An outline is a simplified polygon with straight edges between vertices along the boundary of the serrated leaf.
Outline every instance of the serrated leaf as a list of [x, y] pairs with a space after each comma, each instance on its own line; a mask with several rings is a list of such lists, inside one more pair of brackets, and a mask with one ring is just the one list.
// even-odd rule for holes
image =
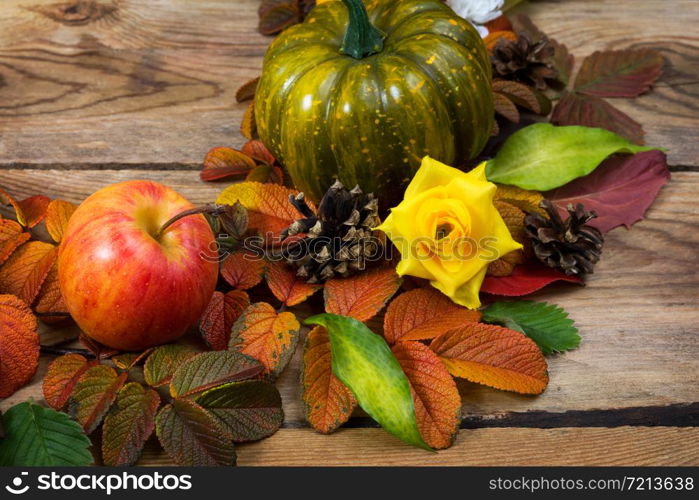
[[30, 228], [35, 226], [44, 219], [50, 200], [47, 196], [39, 195], [33, 196], [21, 201], [17, 201], [4, 190], [0, 188], [0, 203], [10, 205], [14, 208], [17, 220], [22, 226]]
[[567, 46], [553, 39], [549, 39], [549, 43], [554, 49], [554, 54], [552, 60], [552, 64], [558, 74], [557, 80], [564, 86], [567, 86], [570, 81], [575, 61], [574, 55], [569, 53]]
[[262, 372], [264, 368], [258, 361], [251, 357], [235, 351], [216, 351], [202, 353], [189, 359], [177, 369], [170, 384], [170, 395], [175, 398], [182, 398], [203, 392], [223, 384], [253, 378]]
[[123, 370], [129, 370], [134, 367], [150, 355], [155, 348], [150, 348], [141, 352], [137, 352], [129, 353], [131, 352], [123, 353], [119, 354], [110, 358], [116, 367]]
[[159, 411], [156, 417], [156, 433], [163, 448], [176, 463], [181, 466], [212, 466], [219, 465], [228, 466], [235, 465], [236, 456], [231, 435], [216, 418], [195, 402], [184, 399], [177, 399], [165, 406]]
[[229, 254], [221, 263], [220, 270], [221, 275], [226, 282], [232, 287], [241, 290], [246, 290], [253, 287], [261, 282], [265, 271], [265, 261], [259, 256], [244, 250], [237, 250]]
[[80, 377], [91, 367], [96, 365], [97, 361], [89, 361], [81, 355], [77, 354], [67, 354], [57, 358], [49, 364], [48, 369], [43, 381], [43, 392], [46, 402], [53, 408], [57, 410], [63, 409], [68, 401], [71, 394]]
[[39, 358], [39, 338], [36, 319], [25, 303], [13, 295], [0, 295], [0, 398], [7, 398], [30, 381], [36, 372]]
[[410, 384], [418, 426], [422, 437], [429, 446], [436, 449], [442, 449], [450, 447], [457, 436], [461, 419], [461, 398], [453, 378], [437, 356], [430, 348], [419, 342], [400, 342], [392, 347], [392, 351], [408, 379]]
[[282, 400], [280, 393], [273, 384], [263, 381], [245, 381], [231, 383], [211, 389], [197, 397], [196, 402], [219, 419], [231, 434], [234, 442], [243, 442], [256, 441], [267, 437], [275, 433], [281, 427], [283, 420]]
[[512, 185], [525, 189], [541, 191], [554, 189], [576, 178], [589, 174], [606, 158], [615, 153], [633, 153], [650, 150], [654, 148], [635, 145], [608, 130], [577, 126], [558, 127], [544, 123], [538, 123], [521, 129], [508, 139], [495, 158], [488, 162], [486, 170], [488, 180], [498, 183]]
[[562, 96], [555, 108], [551, 117], [551, 122], [557, 125], [577, 125], [591, 127], [598, 127], [615, 133], [627, 139], [635, 144], [644, 144], [644, 130], [640, 124], [624, 113], [604, 100], [597, 97], [565, 92]]
[[31, 236], [29, 232], [25, 232], [21, 225], [13, 220], [5, 219], [0, 219], [0, 265], [2, 265], [12, 254], [18, 247], [30, 239]]
[[[51, 324], [63, 322], [69, 319], [68, 310], [60, 290], [60, 285], [58, 277], [58, 263], [56, 259], [53, 264], [49, 272], [42, 285], [37, 297], [34, 302], [34, 310], [41, 315], [41, 320], [45, 323]], [[56, 316], [51, 316], [51, 314], [56, 314]]]
[[325, 311], [334, 314], [352, 317], [361, 321], [367, 321], [376, 315], [399, 288], [402, 281], [393, 267], [378, 267], [348, 278], [336, 278], [328, 281], [324, 288]]
[[228, 349], [232, 327], [237, 319], [241, 316], [242, 312], [250, 305], [250, 300], [248, 294], [241, 290], [232, 290], [225, 294], [221, 292], [216, 291], [213, 295], [199, 322], [199, 330], [202, 336], [210, 347], [214, 350], [220, 351]]
[[278, 300], [287, 306], [293, 306], [303, 302], [313, 294], [322, 288], [322, 286], [307, 283], [296, 275], [296, 271], [283, 261], [269, 261], [266, 266], [265, 279], [270, 290]]
[[38, 241], [31, 241], [18, 248], [0, 268], [0, 293], [7, 293], [17, 296], [30, 306], [34, 302], [57, 257], [57, 249], [54, 245]]
[[526, 394], [539, 394], [544, 391], [548, 383], [547, 364], [542, 353], [536, 344], [522, 333], [498, 326], [478, 323], [472, 323], [447, 332], [433, 340], [430, 347], [440, 358], [452, 375], [495, 388]]
[[236, 100], [239, 104], [248, 100], [254, 99], [256, 92], [257, 87], [260, 80], [260, 76], [250, 80], [241, 85], [236, 92]]
[[241, 151], [256, 161], [265, 165], [272, 166], [276, 164], [276, 159], [262, 141], [258, 140], [249, 140], [243, 147]]
[[497, 295], [515, 297], [527, 295], [539, 290], [550, 284], [559, 281], [564, 281], [572, 283], [581, 284], [582, 282], [581, 278], [577, 276], [569, 276], [559, 271], [550, 268], [536, 261], [529, 261], [515, 267], [510, 275], [504, 277], [486, 276], [482, 284], [480, 291], [486, 293]]
[[135, 464], [140, 456], [146, 441], [153, 432], [155, 425], [155, 416], [160, 403], [160, 397], [157, 392], [151, 389], [145, 389], [140, 383], [132, 382], [123, 387], [119, 392], [113, 409], [107, 415], [104, 422], [102, 442], [102, 454], [104, 465], [113, 467]]
[[244, 176], [254, 169], [256, 165], [253, 159], [240, 151], [227, 147], [216, 147], [207, 152], [200, 175], [201, 180], [206, 181], [214, 181], [236, 176]]
[[613, 51], [598, 51], [585, 58], [576, 77], [574, 88], [576, 92], [599, 97], [624, 97], [631, 98], [636, 97], [650, 90], [652, 86], [662, 74], [663, 68], [663, 58], [657, 51], [650, 49], [628, 49]]
[[77, 206], [69, 202], [61, 200], [52, 200], [47, 208], [46, 215], [46, 227], [49, 234], [56, 243], [60, 243], [62, 239], [69, 220], [73, 213], [77, 208]]
[[88, 449], [91, 443], [78, 424], [70, 419], [66, 414], [28, 402], [24, 402], [9, 409], [2, 417], [5, 436], [0, 442], [0, 466], [42, 466], [46, 467], [69, 466], [85, 466], [93, 463], [93, 458]]
[[256, 359], [264, 365], [266, 374], [278, 376], [288, 363], [296, 348], [298, 341], [300, 325], [294, 314], [290, 312], [277, 313], [271, 305], [261, 302], [250, 305], [234, 325], [231, 337], [230, 347]]
[[192, 357], [198, 354], [194, 348], [184, 345], [173, 344], [156, 347], [146, 360], [144, 367], [144, 378], [146, 383], [153, 387], [159, 387], [170, 383], [173, 375], [179, 366]]
[[346, 422], [350, 417], [357, 403], [353, 393], [332, 373], [332, 357], [329, 334], [323, 326], [316, 326], [307, 335], [304, 348], [303, 363], [301, 372], [302, 396], [305, 406], [305, 415], [307, 420], [316, 431], [325, 434], [331, 433]]
[[270, 183], [275, 184], [284, 185], [284, 178], [283, 173], [280, 167], [267, 165], [262, 164], [256, 167], [247, 175], [245, 180], [251, 182]]
[[623, 224], [626, 228], [643, 219], [645, 213], [658, 195], [661, 189], [670, 179], [670, 174], [665, 153], [658, 151], [649, 151], [630, 156], [610, 158], [588, 176], [580, 178], [548, 194], [547, 198], [553, 201], [561, 214], [566, 213], [566, 205], [582, 203], [587, 210], [594, 210], [599, 216], [588, 223], [604, 233]]
[[71, 394], [69, 401], [69, 408], [88, 435], [92, 433], [100, 424], [114, 402], [117, 394], [127, 379], [127, 373], [117, 374], [113, 368], [105, 365], [97, 365], [89, 368], [79, 378]]
[[519, 301], [517, 302], [496, 302], [488, 306], [483, 313], [483, 321], [498, 324], [526, 335], [536, 343], [544, 354], [548, 354], [565, 351], [577, 348], [580, 342], [580, 337], [574, 323], [563, 309], [557, 306], [543, 302], [527, 301]]
[[108, 359], [120, 353], [120, 351], [110, 347], [104, 345], [89, 337], [82, 332], [81, 332], [78, 338], [79, 342], [93, 354], [95, 358], [100, 360], [104, 359]]
[[446, 296], [436, 290], [424, 288], [412, 290], [401, 294], [389, 304], [384, 319], [384, 336], [390, 345], [399, 341], [431, 339], [453, 328], [468, 322], [478, 322], [481, 316], [480, 312], [457, 305]]

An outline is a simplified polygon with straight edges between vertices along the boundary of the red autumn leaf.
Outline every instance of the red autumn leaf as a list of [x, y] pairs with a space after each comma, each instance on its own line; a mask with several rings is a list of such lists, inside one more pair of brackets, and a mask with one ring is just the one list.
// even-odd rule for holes
[[245, 180], [251, 182], [268, 183], [284, 185], [284, 180], [283, 173], [280, 167], [261, 164], [263, 165], [259, 165], [248, 174]]
[[30, 228], [35, 226], [44, 219], [50, 200], [47, 196], [37, 195], [18, 202], [5, 191], [0, 188], [0, 203], [11, 205], [14, 208], [17, 220], [22, 226]]
[[574, 93], [565, 92], [554, 109], [551, 118], [551, 123], [558, 125], [577, 125], [607, 129], [620, 135], [637, 144], [643, 144], [644, 131], [641, 125], [624, 113], [601, 98]]
[[308, 333], [304, 349], [302, 372], [302, 396], [305, 406], [306, 419], [316, 431], [325, 434], [331, 433], [347, 421], [358, 404], [352, 392], [332, 373], [332, 356], [329, 337], [327, 330], [321, 326], [317, 326]]
[[56, 243], [60, 243], [62, 239], [69, 220], [73, 213], [77, 208], [77, 206], [69, 202], [61, 200], [52, 200], [48, 206], [46, 213], [46, 228], [52, 238]]
[[233, 325], [250, 303], [250, 299], [246, 292], [239, 290], [233, 290], [225, 294], [216, 290], [200, 320], [199, 329], [202, 336], [210, 347], [214, 350], [219, 351], [227, 349], [230, 338], [231, 330]]
[[256, 92], [256, 90], [260, 80], [260, 76], [250, 80], [241, 85], [236, 92], [236, 101], [239, 103], [249, 100], [254, 99]]
[[69, 405], [72, 405], [76, 420], [80, 423], [87, 434], [91, 433], [97, 428], [115, 400], [118, 392], [124, 384], [128, 376], [126, 372], [119, 374], [112, 368], [106, 365], [97, 365], [89, 368], [79, 378], [71, 394]]
[[0, 293], [7, 293], [17, 296], [28, 304], [33, 304], [57, 257], [57, 248], [52, 244], [36, 241], [31, 241], [23, 245], [15, 251], [0, 269]]
[[495, 388], [526, 394], [539, 394], [544, 391], [548, 383], [547, 363], [536, 343], [522, 333], [499, 326], [479, 323], [472, 323], [447, 332], [433, 340], [430, 347], [439, 357], [452, 375]]
[[575, 80], [574, 90], [579, 93], [601, 97], [622, 97], [633, 98], [647, 92], [662, 74], [663, 68], [663, 57], [653, 49], [630, 49], [613, 51], [595, 52], [584, 60]]
[[0, 219], [0, 266], [4, 263], [16, 249], [31, 237], [30, 233], [25, 231], [20, 224], [12, 220], [6, 219]]
[[276, 164], [276, 159], [265, 145], [259, 140], [250, 140], [242, 147], [242, 152], [256, 161], [263, 164], [271, 166]]
[[425, 442], [434, 449], [442, 449], [450, 447], [457, 436], [461, 419], [461, 398], [455, 382], [447, 369], [434, 352], [427, 346], [419, 342], [400, 342], [393, 346], [392, 351], [403, 370], [409, 381], [414, 402], [418, 427]]
[[326, 312], [340, 315], [349, 316], [361, 321], [367, 321], [377, 314], [398, 289], [401, 283], [401, 279], [392, 267], [378, 267], [348, 278], [341, 278], [333, 279], [327, 282], [324, 289], [325, 308]]
[[484, 280], [480, 291], [494, 295], [509, 296], [524, 296], [535, 292], [548, 285], [557, 281], [565, 281], [578, 284], [582, 283], [581, 277], [571, 276], [550, 268], [538, 262], [531, 261], [515, 267], [511, 275], [503, 277], [487, 276]]
[[91, 367], [96, 365], [96, 361], [89, 361], [81, 355], [77, 354], [66, 354], [55, 359], [49, 366], [43, 381], [43, 392], [46, 402], [53, 408], [57, 410], [63, 409], [67, 402], [74, 388], [82, 374]]
[[579, 178], [564, 186], [548, 193], [547, 198], [554, 202], [562, 216], [567, 216], [566, 205], [582, 203], [587, 210], [594, 210], [599, 216], [588, 223], [604, 233], [623, 224], [628, 228], [634, 223], [643, 219], [644, 215], [670, 177], [665, 154], [660, 151], [654, 150], [636, 154], [632, 156], [618, 156], [607, 159], [589, 175]]
[[495, 31], [499, 31], [512, 30], [513, 26], [509, 19], [506, 15], [500, 15], [500, 16], [492, 20], [485, 23], [486, 28], [491, 32]]
[[238, 250], [230, 254], [221, 264], [220, 271], [221, 275], [228, 284], [233, 287], [240, 290], [246, 290], [253, 287], [261, 282], [265, 269], [265, 261], [261, 258], [249, 252], [242, 250]]
[[180, 365], [174, 374], [170, 386], [170, 395], [174, 398], [181, 398], [196, 395], [223, 384], [240, 381], [252, 378], [260, 374], [265, 368], [255, 359], [236, 351], [219, 351], [217, 352], [206, 352], [196, 355]]
[[[504, 96], [508, 101], [531, 111], [537, 114], [545, 114], [540, 101], [536, 93], [535, 89], [526, 85], [513, 81], [496, 79], [492, 82], [493, 90], [497, 95]], [[500, 113], [504, 116], [514, 122], [519, 122], [519, 112], [515, 109], [517, 112], [517, 119], [510, 119], [506, 114]]]
[[310, 296], [323, 286], [317, 285], [309, 284], [297, 276], [295, 270], [282, 261], [268, 261], [266, 268], [265, 277], [267, 284], [275, 297], [287, 306], [293, 306], [303, 302]]
[[81, 333], [78, 338], [79, 342], [86, 348], [98, 359], [108, 359], [120, 353], [120, 351], [116, 349], [106, 346], [89, 337], [83, 333]]
[[431, 339], [451, 329], [469, 322], [478, 322], [482, 316], [480, 312], [468, 309], [456, 304], [446, 296], [434, 289], [414, 289], [400, 295], [389, 304], [384, 319], [384, 336], [390, 345], [399, 341]]
[[574, 66], [575, 60], [574, 55], [569, 53], [567, 46], [553, 39], [549, 39], [549, 43], [554, 47], [554, 54], [552, 60], [553, 67], [557, 70], [558, 74], [557, 80], [561, 82], [562, 84], [567, 86], [570, 80]]
[[63, 322], [71, 318], [67, 312], [67, 307], [63, 299], [60, 289], [58, 277], [58, 270], [57, 261], [55, 261], [46, 278], [34, 303], [34, 309], [36, 313], [41, 315], [41, 321], [51, 324]]
[[264, 365], [266, 374], [278, 375], [284, 369], [291, 358], [298, 342], [300, 325], [294, 314], [290, 312], [277, 313], [271, 305], [261, 302], [250, 305], [234, 325], [230, 343], [230, 347], [256, 359]]
[[12, 295], [0, 295], [0, 398], [7, 398], [30, 381], [36, 372], [38, 366], [39, 352], [39, 339], [36, 319], [24, 302]]
[[248, 174], [256, 165], [252, 158], [241, 152], [232, 148], [224, 147], [217, 147], [210, 150], [206, 155], [200, 177], [204, 181], [212, 181], [234, 176], [243, 176]]

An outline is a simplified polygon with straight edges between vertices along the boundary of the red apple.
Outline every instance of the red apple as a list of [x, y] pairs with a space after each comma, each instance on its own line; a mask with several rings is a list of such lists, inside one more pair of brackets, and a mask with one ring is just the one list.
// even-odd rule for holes
[[212, 230], [203, 215], [189, 215], [173, 223], [158, 237], [159, 229], [172, 217], [193, 207], [184, 197], [166, 186], [150, 181], [129, 181], [105, 187], [87, 198], [72, 215], [59, 251], [58, 263], [60, 288], [68, 310], [83, 331], [91, 338], [110, 347], [122, 350], [140, 350], [177, 339], [200, 317], [213, 294], [218, 277], [218, 263], [204, 256], [210, 255], [215, 240]]

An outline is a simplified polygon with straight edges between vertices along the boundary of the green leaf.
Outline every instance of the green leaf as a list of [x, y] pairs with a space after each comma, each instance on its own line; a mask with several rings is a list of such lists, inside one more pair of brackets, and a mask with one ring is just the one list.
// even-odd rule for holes
[[88, 449], [91, 445], [90, 441], [83, 432], [79, 424], [70, 419], [66, 414], [31, 403], [27, 402], [12, 406], [2, 417], [5, 436], [0, 442], [0, 466], [83, 466], [92, 464], [93, 458]]
[[557, 188], [576, 178], [589, 174], [607, 157], [616, 153], [635, 153], [659, 148], [640, 146], [636, 145], [614, 133], [604, 129], [579, 126], [556, 126], [545, 123], [538, 123], [524, 128], [512, 135], [505, 143], [495, 158], [489, 161], [486, 168], [487, 179], [492, 182], [511, 185], [530, 190], [545, 191]]
[[198, 353], [192, 347], [183, 345], [170, 344], [157, 347], [147, 359], [144, 365], [144, 378], [146, 383], [152, 387], [156, 387], [168, 384], [171, 380], [174, 373], [180, 365]]
[[273, 434], [279, 429], [283, 421], [282, 401], [278, 389], [272, 384], [267, 381], [250, 381], [230, 383], [207, 391], [197, 398], [196, 402], [216, 416], [228, 429], [232, 433], [234, 442], [243, 442], [260, 440]]
[[170, 394], [174, 397], [186, 397], [226, 383], [248, 379], [260, 374], [264, 368], [256, 359], [235, 351], [214, 351], [200, 354], [184, 362], [175, 372], [170, 385]]
[[496, 302], [487, 307], [483, 312], [483, 321], [490, 323], [495, 323], [520, 332], [528, 336], [537, 344], [544, 354], [550, 354], [556, 352], [561, 352], [577, 348], [581, 340], [573, 321], [563, 309], [555, 305], [527, 300], [514, 302]]
[[409, 382], [400, 365], [383, 338], [370, 330], [361, 322], [353, 318], [325, 313], [308, 318], [304, 323], [324, 326], [329, 332], [331, 348], [333, 373], [353, 392], [361, 407], [387, 431], [409, 444], [428, 450], [432, 450], [423, 440], [419, 431]]
[[126, 372], [119, 374], [112, 368], [106, 365], [98, 365], [90, 368], [80, 377], [71, 394], [69, 401], [69, 408], [70, 412], [82, 426], [87, 434], [91, 434], [100, 424], [115, 400], [118, 392], [124, 384], [128, 376]]

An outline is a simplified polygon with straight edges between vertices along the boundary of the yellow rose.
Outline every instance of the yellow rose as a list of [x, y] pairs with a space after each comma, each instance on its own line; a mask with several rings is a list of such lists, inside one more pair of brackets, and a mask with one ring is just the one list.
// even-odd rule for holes
[[485, 178], [485, 163], [466, 173], [425, 156], [420, 168], [406, 190], [403, 201], [393, 209], [383, 224], [377, 228], [384, 231], [401, 253], [401, 260], [397, 267], [398, 275], [410, 275], [430, 280], [432, 285], [460, 305], [475, 309], [480, 306], [479, 291], [489, 263], [512, 251], [522, 248], [512, 237], [505, 223], [493, 203], [496, 186]]

